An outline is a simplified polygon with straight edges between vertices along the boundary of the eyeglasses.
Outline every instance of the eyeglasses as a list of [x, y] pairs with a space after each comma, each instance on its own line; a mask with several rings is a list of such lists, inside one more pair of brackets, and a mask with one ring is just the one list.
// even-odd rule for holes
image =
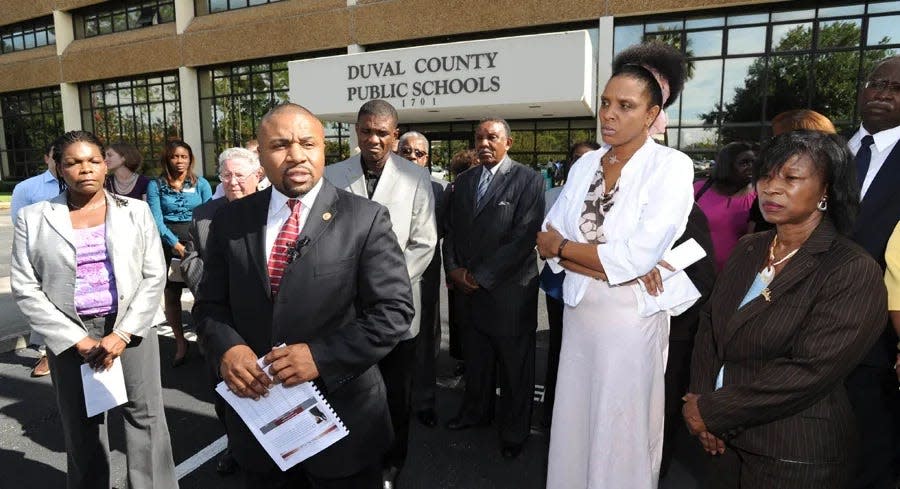
[[896, 94], [900, 94], [900, 82], [895, 82], [887, 80], [869, 80], [865, 82], [865, 88], [877, 91], [887, 91]]
[[422, 158], [428, 155], [427, 152], [409, 147], [402, 147], [399, 151], [402, 156], [409, 156], [413, 154], [418, 158]]
[[228, 173], [219, 174], [220, 180], [223, 182], [227, 182], [233, 179], [237, 181], [237, 182], [241, 184], [245, 182], [249, 177], [250, 179], [251, 174], [245, 175], [236, 174]]

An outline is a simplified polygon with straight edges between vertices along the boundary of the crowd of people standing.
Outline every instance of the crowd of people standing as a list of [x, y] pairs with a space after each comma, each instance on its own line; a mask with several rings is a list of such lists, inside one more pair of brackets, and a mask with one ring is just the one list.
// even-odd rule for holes
[[[258, 399], [275, 383], [315, 382], [351, 434], [286, 472], [278, 469], [231, 407], [217, 398], [216, 411], [230, 440], [217, 468], [224, 473], [239, 471], [246, 487], [395, 488], [408, 456], [410, 422], [436, 427], [436, 360], [440, 347], [440, 289], [448, 288], [452, 350], [465, 383], [461, 404], [444, 426], [451, 431], [495, 424], [501, 456], [518, 458], [531, 432], [539, 287], [546, 292], [550, 336], [547, 489], [655, 488], [669, 466], [676, 423], [683, 422], [710, 460], [707, 488], [895, 488], [900, 458], [900, 289], [900, 57], [886, 58], [867, 77], [858, 99], [863, 124], [845, 141], [825, 117], [806, 109], [776, 116], [771, 141], [729, 143], [719, 151], [710, 177], [695, 181], [691, 158], [654, 138], [665, 134], [665, 108], [675, 103], [685, 82], [685, 63], [681, 53], [661, 43], [645, 43], [618, 53], [599, 101], [600, 140], [575, 144], [564, 167], [565, 185], [547, 193], [541, 174], [509, 157], [514, 135], [504, 118], [488, 117], [475, 124], [473, 149], [453, 156], [451, 183], [434, 180], [428, 168], [429, 144], [424, 134], [399, 132], [400, 116], [390, 103], [376, 99], [360, 106], [355, 127], [360, 153], [326, 166], [324, 128], [313, 112], [293, 103], [275, 106], [262, 118], [252, 148], [228, 148], [218, 156], [219, 192], [195, 172], [193, 150], [185, 141], [169, 140], [162, 153], [158, 178], [142, 176], [140, 152], [124, 142], [106, 146], [89, 132], [68, 131], [47, 148], [48, 173], [21, 183], [14, 193], [12, 290], [38, 341], [46, 345], [47, 370], [53, 377], [68, 453], [68, 488], [108, 487], [109, 453], [104, 415], [87, 417], [80, 382], [80, 364], [102, 370], [121, 362], [130, 402], [124, 405], [129, 488], [177, 488], [162, 399], [156, 315], [162, 303], [176, 342], [173, 367], [190, 358], [182, 324], [181, 292], [187, 286], [196, 298], [192, 313], [211, 386], [222, 380], [236, 396]], [[706, 255], [681, 269], [669, 263], [673, 248], [694, 241]]]

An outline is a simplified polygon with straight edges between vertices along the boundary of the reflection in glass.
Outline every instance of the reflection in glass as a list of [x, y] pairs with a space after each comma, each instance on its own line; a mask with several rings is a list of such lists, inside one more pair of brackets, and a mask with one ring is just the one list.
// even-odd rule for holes
[[773, 22], [799, 20], [811, 19], [815, 17], [815, 9], [810, 9], [808, 10], [797, 10], [777, 12], [773, 12], [771, 18], [772, 23]]
[[[686, 82], [681, 98], [681, 124], [700, 124], [704, 122], [703, 114], [708, 114], [715, 111], [721, 89], [723, 59], [694, 61], [694, 76]], [[677, 123], [676, 119], [669, 113], [671, 123]]]
[[651, 34], [649, 32], [645, 37], [645, 41], [652, 41], [661, 42], [681, 51], [682, 47], [682, 31], [678, 30], [673, 30], [669, 31], [659, 32]]
[[[758, 121], [762, 111], [760, 95], [762, 91], [762, 84], [765, 71], [765, 58], [737, 58], [724, 60], [722, 113], [718, 114], [721, 123], [753, 121]], [[713, 117], [707, 116], [703, 119], [708, 123], [715, 123]]]
[[857, 81], [857, 72], [859, 65], [859, 53], [854, 51], [842, 51], [821, 54], [817, 57], [814, 74], [816, 82], [813, 87], [814, 91], [811, 108], [823, 114], [834, 122], [852, 120], [858, 92]]
[[852, 15], [860, 15], [864, 13], [865, 8], [865, 4], [857, 4], [859, 5], [838, 6], [836, 7], [820, 8], [818, 12], [818, 17], [822, 18]]
[[687, 19], [684, 26], [688, 29], [698, 28], [719, 27], [724, 25], [725, 21], [724, 17], [712, 17], [708, 18]]
[[787, 110], [808, 107], [810, 91], [809, 68], [811, 60], [809, 55], [802, 55], [798, 56], [774, 56], [769, 59], [768, 79], [766, 97], [766, 110], [764, 116], [764, 120], [770, 120], [776, 115]]
[[846, 20], [824, 21], [819, 23], [818, 43], [820, 48], [843, 47], [849, 47], [858, 46], [860, 41], [861, 35], [862, 23], [861, 19], [844, 19]]
[[751, 24], [762, 23], [768, 22], [769, 14], [764, 13], [762, 14], [736, 15], [728, 17], [728, 26]]
[[867, 45], [888, 44], [893, 44], [900, 43], [900, 29], [897, 28], [900, 23], [900, 15], [888, 16], [870, 17], [868, 28]]
[[812, 39], [812, 23], [799, 23], [793, 24], [772, 25], [771, 51], [784, 51], [807, 50], [811, 47]]
[[728, 55], [740, 54], [761, 53], [765, 51], [766, 31], [766, 26], [758, 26], [760, 27], [740, 28], [735, 28], [729, 29], [728, 38]]
[[681, 20], [675, 20], [671, 21], [667, 21], [651, 23], [647, 23], [645, 28], [646, 33], [662, 32], [676, 30], [680, 30], [683, 28], [683, 24]]
[[721, 56], [723, 35], [722, 30], [713, 30], [711, 31], [700, 31], [687, 33], [687, 42], [685, 52], [685, 56], [690, 57]]
[[900, 12], [900, 1], [886, 1], [884, 2], [874, 2], [869, 4], [868, 9], [868, 13], [881, 13], [896, 12]]
[[680, 131], [680, 147], [682, 151], [708, 151], [715, 152], [718, 146], [718, 131], [714, 128], [682, 128]]

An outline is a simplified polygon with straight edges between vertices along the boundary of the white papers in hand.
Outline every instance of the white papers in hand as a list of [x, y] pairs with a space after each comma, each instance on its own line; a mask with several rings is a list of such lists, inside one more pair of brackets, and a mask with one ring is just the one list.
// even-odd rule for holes
[[658, 266], [662, 280], [664, 281], [679, 271], [683, 270], [706, 256], [705, 250], [697, 243], [695, 239], [691, 238], [678, 246], [666, 252], [663, 256], [663, 260], [672, 266], [676, 271], [671, 271], [662, 266]]
[[87, 364], [81, 364], [81, 373], [87, 416], [91, 417], [107, 411], [128, 401], [122, 367], [120, 358], [116, 358], [109, 369], [101, 371], [95, 371]]
[[[254, 400], [250, 398], [240, 398], [230, 391], [223, 381], [216, 386], [216, 391], [233, 408], [281, 470], [285, 471], [304, 460], [320, 452], [350, 433], [315, 385], [311, 381], [287, 388], [280, 384], [276, 384], [271, 387], [267, 396]], [[264, 368], [264, 362], [261, 357], [257, 362]]]

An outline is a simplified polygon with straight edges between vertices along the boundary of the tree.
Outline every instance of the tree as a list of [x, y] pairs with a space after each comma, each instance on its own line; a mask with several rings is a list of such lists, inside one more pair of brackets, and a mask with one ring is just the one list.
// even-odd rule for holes
[[[813, 30], [811, 26], [801, 25], [790, 30], [772, 51], [785, 54], [759, 58], [749, 68], [742, 87], [737, 87], [733, 98], [729, 101], [717, 104], [715, 109], [700, 116], [706, 124], [721, 126], [721, 144], [746, 138], [746, 128], [729, 126], [736, 123], [758, 123], [762, 120], [770, 120], [777, 114], [791, 109], [809, 108], [819, 111], [838, 124], [849, 125], [853, 123], [859, 73], [868, 73], [878, 61], [891, 55], [891, 49], [875, 49], [864, 51], [861, 70], [858, 50], [836, 51], [819, 54], [817, 59], [811, 59], [810, 55], [791, 55], [792, 51], [807, 50], [812, 46]], [[852, 20], [821, 25], [818, 35], [818, 45], [824, 47], [856, 46], [861, 40], [861, 28]], [[890, 44], [891, 38], [885, 36], [878, 45]]]

